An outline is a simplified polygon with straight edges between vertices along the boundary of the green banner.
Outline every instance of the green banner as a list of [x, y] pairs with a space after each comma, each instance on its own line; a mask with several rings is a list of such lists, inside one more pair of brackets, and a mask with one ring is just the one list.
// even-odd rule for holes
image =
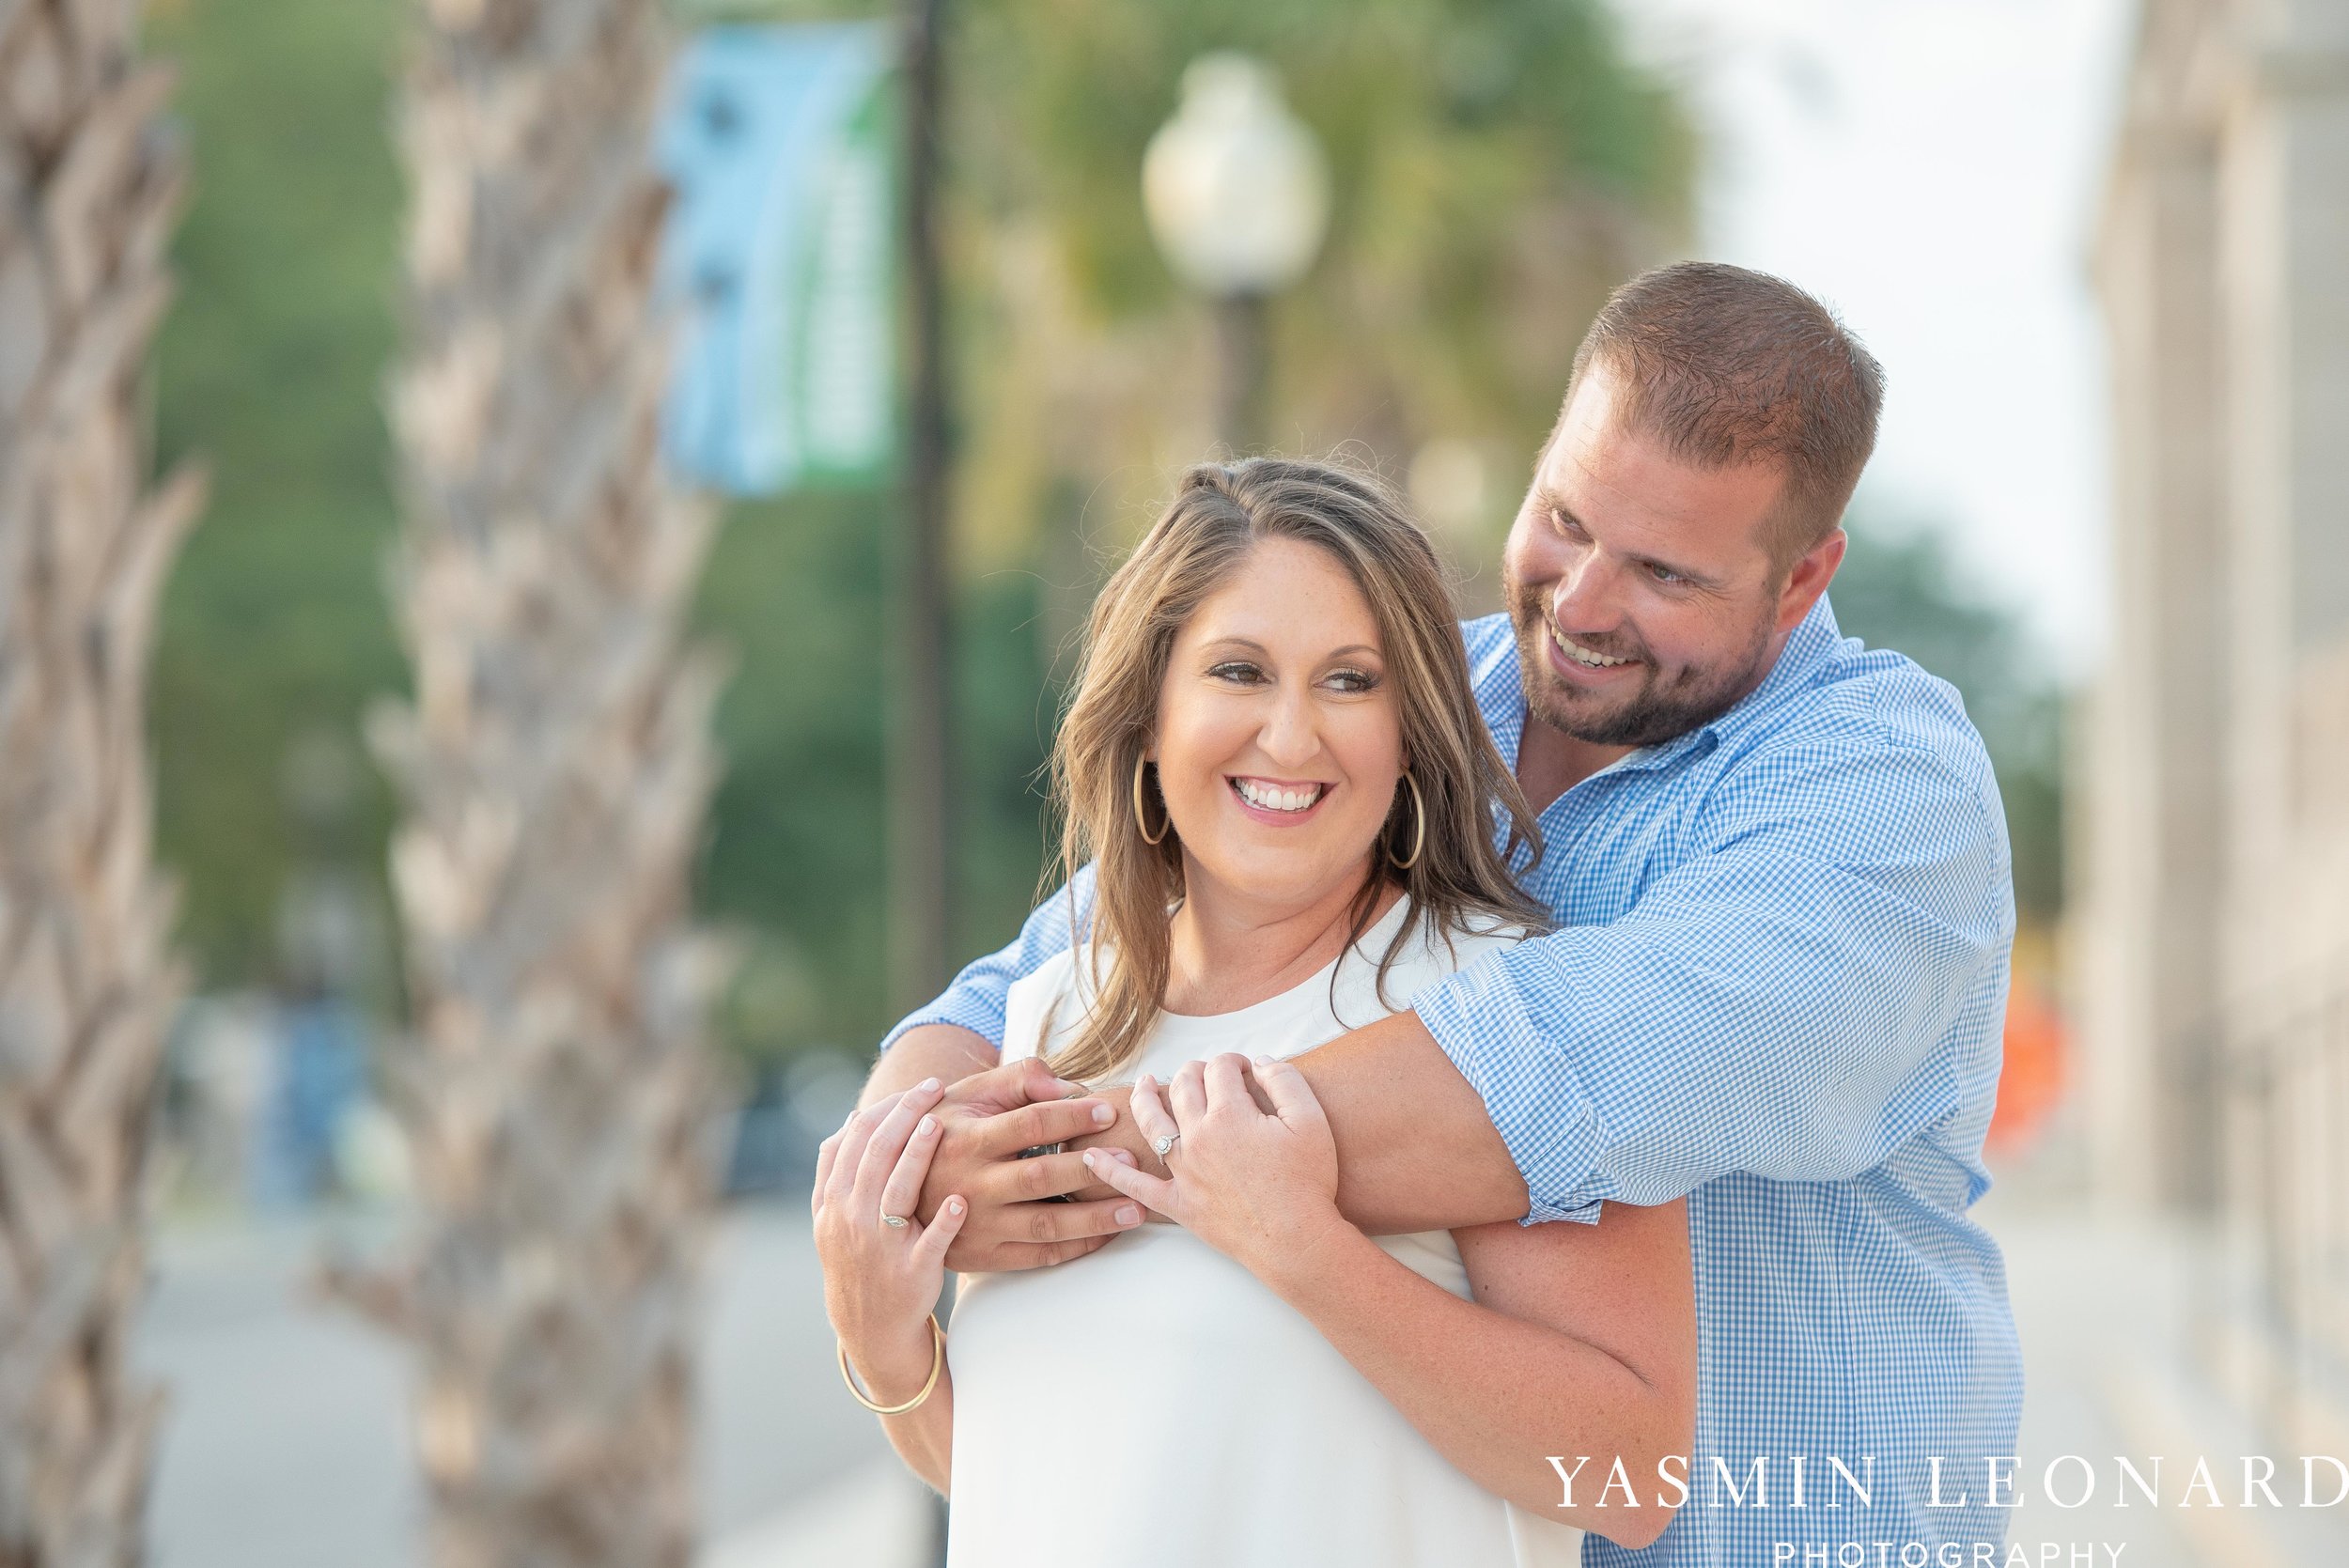
[[717, 26], [700, 34], [681, 54], [661, 138], [661, 162], [677, 193], [664, 257], [665, 293], [683, 318], [663, 432], [671, 467], [689, 479], [735, 494], [771, 494], [811, 483], [873, 484], [889, 474], [896, 451], [894, 119], [890, 31], [876, 23]]

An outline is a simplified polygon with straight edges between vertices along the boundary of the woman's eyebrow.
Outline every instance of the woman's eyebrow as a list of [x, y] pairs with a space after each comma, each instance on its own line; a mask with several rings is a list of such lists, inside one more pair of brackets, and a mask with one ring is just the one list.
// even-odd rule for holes
[[[1201, 646], [1201, 654], [1206, 655], [1220, 650], [1240, 649], [1269, 658], [1269, 651], [1266, 645], [1249, 637], [1234, 634], [1212, 639]], [[1380, 650], [1373, 644], [1354, 644], [1333, 650], [1322, 657], [1321, 662], [1355, 656], [1382, 657]]]

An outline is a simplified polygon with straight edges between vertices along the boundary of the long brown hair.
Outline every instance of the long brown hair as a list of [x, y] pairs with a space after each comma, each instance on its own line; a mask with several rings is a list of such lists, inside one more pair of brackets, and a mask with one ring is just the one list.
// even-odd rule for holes
[[[1532, 815], [1477, 711], [1447, 582], [1434, 551], [1393, 495], [1372, 475], [1330, 463], [1263, 458], [1190, 468], [1167, 508], [1105, 585], [1093, 607], [1077, 677], [1050, 760], [1054, 801], [1061, 815], [1060, 875], [1092, 861], [1097, 877], [1089, 931], [1081, 929], [1071, 892], [1071, 947], [1093, 939], [1082, 974], [1090, 1006], [1074, 1040], [1050, 1059], [1055, 1073], [1076, 1080], [1100, 1079], [1131, 1062], [1157, 1023], [1170, 972], [1169, 908], [1183, 893], [1183, 852], [1172, 830], [1154, 846], [1136, 819], [1136, 771], [1157, 728], [1159, 697], [1178, 632], [1266, 537], [1291, 537], [1324, 549], [1345, 567], [1369, 604], [1380, 632], [1405, 755], [1425, 814], [1423, 849], [1408, 870], [1397, 869], [1418, 834], [1409, 787], [1399, 784], [1361, 893], [1353, 905], [1348, 948], [1368, 929], [1384, 886], [1400, 886], [1411, 908], [1379, 963], [1380, 981], [1422, 918], [1447, 935], [1470, 915], [1538, 929], [1547, 917], [1515, 884], [1509, 866], [1520, 850], [1537, 861], [1542, 847]], [[1496, 808], [1507, 820], [1507, 844], [1496, 846]]]

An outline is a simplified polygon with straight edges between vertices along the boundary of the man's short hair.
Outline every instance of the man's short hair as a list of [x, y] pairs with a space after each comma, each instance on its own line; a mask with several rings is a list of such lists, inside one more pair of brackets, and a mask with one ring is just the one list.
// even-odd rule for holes
[[1711, 471], [1765, 459], [1783, 467], [1786, 487], [1765, 528], [1765, 542], [1781, 572], [1838, 526], [1875, 443], [1884, 388], [1880, 365], [1825, 304], [1781, 278], [1724, 263], [1681, 262], [1648, 270], [1618, 287], [1599, 312], [1577, 351], [1566, 401], [1593, 365], [1601, 365], [1616, 384], [1616, 415], [1625, 426], [1659, 441], [1676, 459]]

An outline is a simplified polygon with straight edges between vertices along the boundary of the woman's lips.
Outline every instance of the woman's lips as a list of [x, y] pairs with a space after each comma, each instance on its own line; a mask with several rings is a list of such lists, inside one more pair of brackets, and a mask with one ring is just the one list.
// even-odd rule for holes
[[[1329, 799], [1334, 786], [1316, 781], [1278, 781], [1248, 776], [1227, 776], [1226, 783], [1232, 797], [1242, 812], [1252, 819], [1273, 826], [1292, 826], [1314, 818]], [[1261, 795], [1271, 793], [1286, 794], [1292, 798], [1308, 790], [1315, 791], [1310, 804], [1289, 809], [1251, 800], [1243, 790], [1243, 777], [1248, 785]]]

